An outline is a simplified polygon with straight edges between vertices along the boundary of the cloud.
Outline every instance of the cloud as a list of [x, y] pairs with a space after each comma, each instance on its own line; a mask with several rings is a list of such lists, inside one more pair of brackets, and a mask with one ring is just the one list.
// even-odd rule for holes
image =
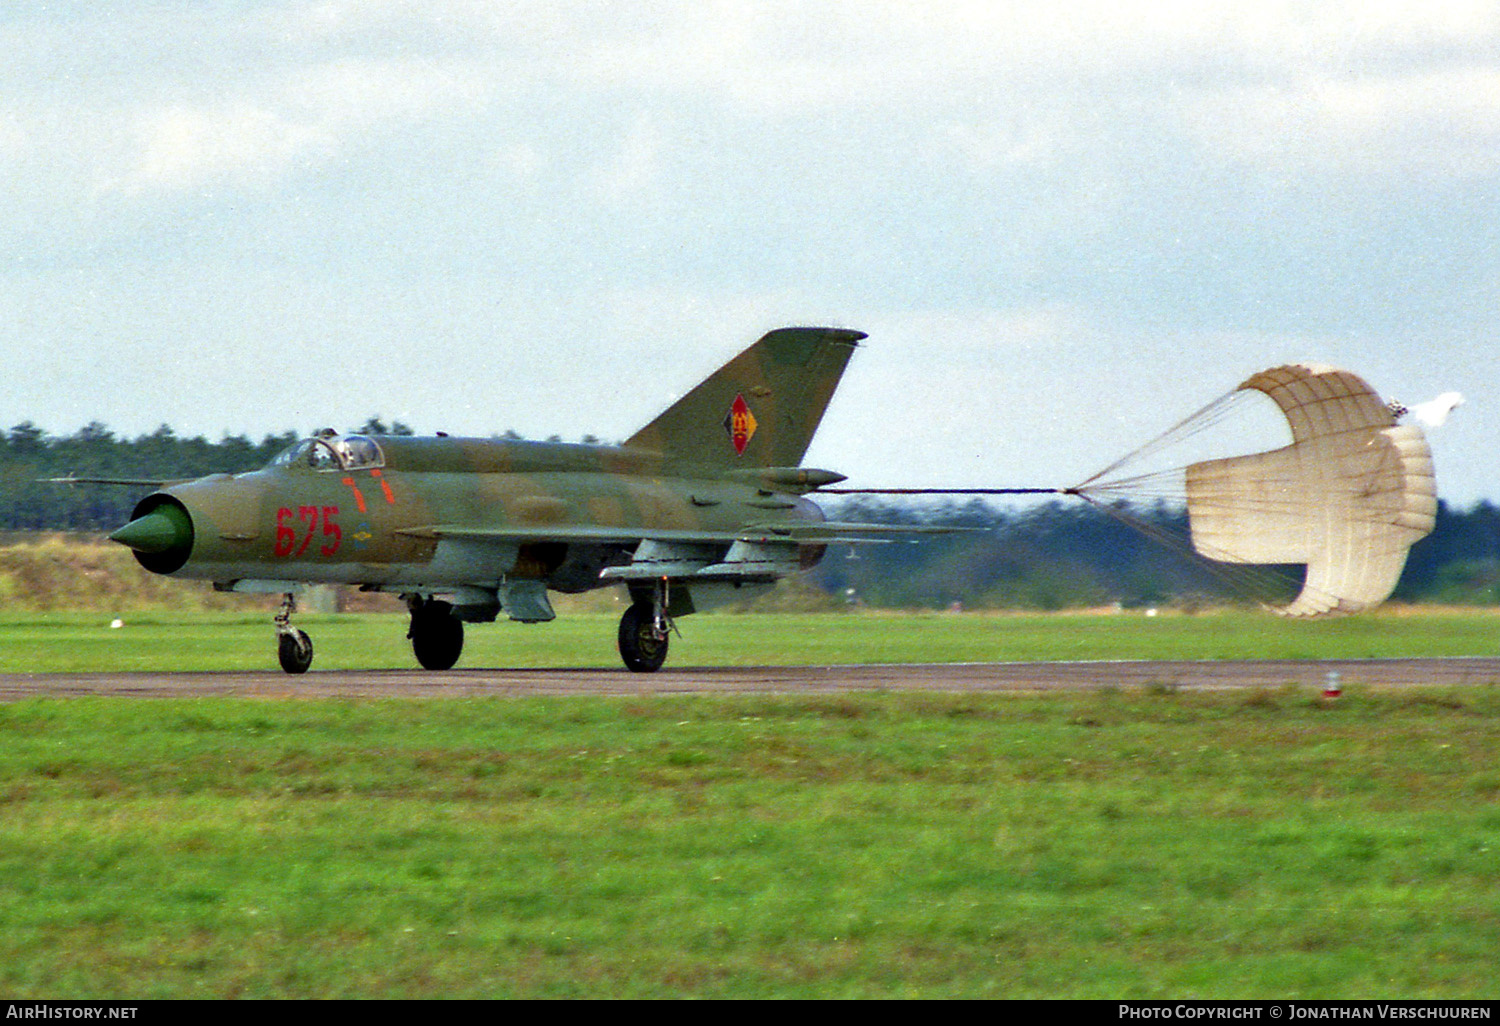
[[[1500, 13], [1489, 3], [1218, 4], [1173, 0], [1127, 6], [1108, 0], [1009, 3], [872, 0], [857, 4], [809, 4], [788, 0], [649, 0], [639, 3], [442, 0], [323, 0], [267, 8], [229, 20], [192, 16], [179, 25], [142, 12], [106, 12], [77, 24], [71, 51], [57, 25], [39, 19], [5, 30], [20, 55], [19, 70], [0, 71], [16, 125], [46, 125], [55, 138], [9, 132], [0, 148], [72, 152], [54, 175], [95, 164], [94, 191], [139, 195], [218, 186], [260, 189], [290, 174], [339, 166], [342, 159], [379, 160], [368, 142], [406, 129], [469, 119], [476, 143], [486, 131], [528, 167], [555, 166], [552, 135], [606, 137], [614, 163], [593, 162], [597, 195], [639, 195], [669, 168], [684, 136], [671, 123], [713, 125], [728, 118], [786, 127], [861, 118], [860, 136], [838, 142], [869, 146], [879, 125], [931, 146], [977, 174], [1067, 167], [1088, 151], [1138, 148], [1142, 131], [1186, 132], [1205, 157], [1285, 169], [1380, 163], [1435, 176], [1484, 174], [1500, 120], [1495, 53], [1500, 40]], [[51, 91], [37, 86], [42, 67], [61, 67]]]
[[139, 119], [139, 152], [134, 166], [116, 187], [127, 192], [147, 188], [181, 188], [224, 177], [241, 182], [271, 177], [297, 163], [326, 157], [334, 150], [334, 137], [323, 127], [290, 121], [276, 112], [244, 103], [209, 110], [174, 107], [142, 115]]
[[1356, 79], [1312, 78], [1235, 90], [1203, 99], [1189, 117], [1206, 151], [1280, 170], [1302, 169], [1325, 175], [1399, 178], [1415, 173], [1430, 179], [1462, 179], [1495, 174], [1495, 148], [1500, 145], [1500, 69], [1467, 67], [1429, 72]]
[[645, 116], [637, 116], [626, 132], [612, 156], [592, 173], [592, 182], [595, 198], [615, 202], [645, 195], [657, 182], [661, 173], [662, 152], [665, 144], [664, 133]]
[[132, 193], [148, 190], [192, 189], [213, 182], [235, 185], [260, 185], [298, 169], [325, 165], [372, 133], [394, 130], [431, 117], [447, 117], [482, 103], [485, 90], [465, 66], [446, 66], [420, 62], [384, 62], [340, 60], [307, 68], [270, 82], [250, 82], [239, 97], [195, 103], [176, 102], [139, 111], [134, 118], [134, 155], [122, 172], [107, 183], [105, 190]]

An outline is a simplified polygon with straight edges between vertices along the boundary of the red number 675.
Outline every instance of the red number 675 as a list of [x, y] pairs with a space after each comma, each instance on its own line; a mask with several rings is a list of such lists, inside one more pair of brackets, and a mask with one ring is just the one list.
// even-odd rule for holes
[[[277, 510], [275, 540], [273, 552], [278, 557], [302, 557], [307, 551], [321, 521], [323, 541], [319, 548], [319, 553], [326, 558], [338, 552], [342, 539], [342, 531], [334, 519], [339, 514], [339, 506], [300, 505], [295, 512], [289, 507], [281, 507]], [[292, 523], [295, 519], [305, 526], [298, 546], [298, 532]]]

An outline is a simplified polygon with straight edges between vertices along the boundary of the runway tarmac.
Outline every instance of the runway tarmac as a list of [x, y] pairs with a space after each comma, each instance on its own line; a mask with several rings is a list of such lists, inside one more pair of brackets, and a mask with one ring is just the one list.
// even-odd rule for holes
[[1323, 689], [1334, 672], [1341, 687], [1362, 686], [1382, 688], [1500, 684], [1500, 657], [1418, 659], [1214, 661], [1135, 661], [771, 667], [669, 668], [654, 674], [634, 674], [621, 669], [458, 669], [441, 673], [418, 670], [338, 670], [294, 676], [275, 671], [243, 672], [0, 674], [0, 702], [35, 697], [104, 696], [154, 698], [224, 695], [272, 698], [309, 697], [446, 697], [555, 695], [816, 694], [871, 691], [1012, 692], [1162, 685], [1187, 689], [1274, 688], [1290, 683]]

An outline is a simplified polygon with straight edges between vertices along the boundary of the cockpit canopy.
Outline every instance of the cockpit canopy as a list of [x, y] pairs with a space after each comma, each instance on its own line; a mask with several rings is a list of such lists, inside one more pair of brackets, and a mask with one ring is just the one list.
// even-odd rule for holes
[[314, 437], [298, 441], [272, 460], [271, 466], [304, 466], [319, 471], [347, 471], [383, 467], [385, 462], [384, 454], [375, 439], [362, 435], [320, 434]]

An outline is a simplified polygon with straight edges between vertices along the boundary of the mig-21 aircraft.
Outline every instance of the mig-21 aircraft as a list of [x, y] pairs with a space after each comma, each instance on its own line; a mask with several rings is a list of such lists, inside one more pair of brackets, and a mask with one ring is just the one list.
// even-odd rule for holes
[[482, 438], [341, 435], [328, 429], [291, 446], [260, 471], [168, 483], [136, 505], [132, 520], [108, 537], [131, 548], [141, 565], [156, 574], [210, 580], [218, 590], [285, 595], [276, 623], [280, 664], [291, 674], [307, 670], [314, 656], [309, 636], [291, 623], [296, 593], [307, 584], [328, 583], [402, 595], [410, 611], [410, 636], [417, 661], [432, 671], [454, 667], [463, 648], [464, 623], [491, 622], [501, 614], [530, 624], [555, 618], [547, 592], [576, 593], [623, 583], [631, 600], [618, 625], [619, 652], [629, 670], [649, 673], [664, 663], [675, 618], [754, 595], [784, 576], [817, 565], [829, 543], [922, 529], [829, 522], [805, 493], [844, 480], [841, 474], [799, 465], [862, 332], [832, 328], [785, 328], [767, 333], [618, 447]]
[[[1412, 544], [1432, 530], [1437, 505], [1431, 453], [1420, 427], [1398, 424], [1407, 407], [1382, 400], [1361, 378], [1339, 368], [1298, 364], [1266, 369], [1107, 469], [1069, 488], [839, 489], [844, 475], [800, 464], [862, 332], [833, 328], [785, 328], [766, 334], [618, 447], [471, 438], [343, 435], [328, 429], [291, 446], [260, 471], [175, 482], [104, 482], [164, 485], [136, 505], [131, 521], [111, 535], [153, 573], [210, 580], [218, 590], [283, 594], [275, 621], [282, 668], [300, 674], [312, 664], [312, 641], [290, 623], [298, 590], [311, 583], [338, 584], [403, 596], [411, 615], [409, 635], [419, 664], [434, 671], [452, 668], [462, 652], [465, 622], [552, 620], [548, 591], [575, 593], [622, 583], [632, 599], [618, 626], [619, 653], [629, 670], [648, 673], [662, 667], [676, 617], [754, 596], [784, 576], [816, 566], [829, 544], [951, 529], [830, 522], [808, 494], [1054, 494], [1077, 497], [1131, 523], [1122, 496], [1162, 493], [1165, 481], [1186, 508], [1192, 552], [1223, 567], [1304, 563], [1298, 597], [1275, 610], [1294, 617], [1342, 615], [1378, 606], [1393, 590]], [[1139, 473], [1137, 461], [1223, 417], [1228, 406], [1255, 397], [1278, 406], [1291, 440], [1286, 446]], [[1462, 397], [1450, 392], [1432, 403], [1439, 421]]]

